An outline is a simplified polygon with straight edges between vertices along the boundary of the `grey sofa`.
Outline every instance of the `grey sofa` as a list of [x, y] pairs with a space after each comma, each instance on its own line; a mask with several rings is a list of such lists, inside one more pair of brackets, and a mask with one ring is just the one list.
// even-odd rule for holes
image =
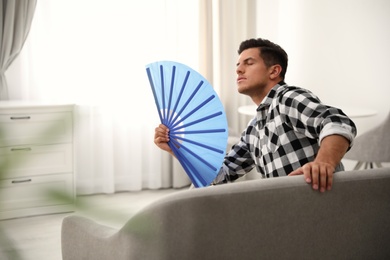
[[333, 190], [322, 194], [311, 189], [303, 180], [302, 176], [255, 180], [204, 188], [181, 191], [165, 197], [139, 211], [119, 230], [99, 224], [89, 219], [74, 215], [64, 218], [62, 228], [62, 254], [64, 260], [91, 259], [181, 259], [185, 260], [230, 259], [390, 259], [390, 168], [342, 172], [335, 174]]

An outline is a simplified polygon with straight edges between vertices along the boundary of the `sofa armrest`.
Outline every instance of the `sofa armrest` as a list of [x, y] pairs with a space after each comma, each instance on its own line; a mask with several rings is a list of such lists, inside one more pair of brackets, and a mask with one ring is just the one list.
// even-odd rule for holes
[[92, 259], [184, 259], [188, 260], [225, 259], [349, 259], [390, 259], [390, 248], [387, 243], [390, 239], [390, 168], [372, 170], [341, 172], [334, 175], [335, 183], [331, 191], [324, 194], [312, 190], [301, 176], [286, 177], [235, 183], [179, 192], [165, 197], [147, 206], [130, 218], [124, 226], [118, 230], [100, 225], [93, 221], [81, 217], [71, 216], [64, 219], [62, 230], [63, 260]]
[[62, 255], [64, 260], [87, 259], [110, 259], [110, 255], [107, 255], [110, 250], [110, 241], [113, 240], [113, 236], [118, 230], [99, 224], [92, 220], [79, 216], [72, 215], [64, 218], [62, 225], [61, 237]]

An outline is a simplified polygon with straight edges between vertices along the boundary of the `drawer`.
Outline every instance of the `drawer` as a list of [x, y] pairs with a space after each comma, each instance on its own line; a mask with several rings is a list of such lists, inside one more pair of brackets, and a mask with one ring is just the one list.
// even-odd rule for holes
[[[70, 172], [66, 174], [56, 174], [44, 176], [38, 176], [22, 178], [15, 178], [11, 180], [4, 180], [0, 181], [0, 219], [10, 218], [24, 216], [51, 213], [58, 212], [63, 210], [67, 211], [71, 210], [74, 198], [73, 183], [73, 176]], [[70, 200], [68, 201], [61, 201], [53, 197], [50, 193], [52, 190], [69, 196]]]
[[63, 143], [72, 142], [73, 128], [73, 120], [71, 112], [60, 112], [58, 113], [33, 113], [0, 115], [0, 147], [15, 145], [36, 144], [59, 143]]
[[55, 145], [44, 145], [16, 146], [0, 148], [0, 164], [2, 168], [0, 179], [5, 179], [37, 175], [56, 173], [73, 172], [73, 146], [70, 144], [57, 144]]

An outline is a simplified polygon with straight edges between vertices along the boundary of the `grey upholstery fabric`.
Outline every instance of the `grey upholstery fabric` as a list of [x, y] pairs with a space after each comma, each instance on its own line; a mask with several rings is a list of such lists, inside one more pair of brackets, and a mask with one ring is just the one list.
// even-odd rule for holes
[[390, 162], [390, 112], [386, 119], [381, 124], [366, 132], [360, 135], [355, 138], [354, 143], [351, 149], [345, 154], [344, 158], [358, 161], [363, 162]]
[[390, 259], [390, 168], [374, 169], [336, 173], [333, 190], [322, 194], [311, 189], [303, 180], [302, 176], [255, 180], [211, 187], [183, 191], [167, 196], [143, 209], [133, 216], [121, 230], [115, 230], [79, 216], [70, 216], [64, 219], [62, 229], [62, 252], [64, 260], [91, 259], [182, 259], [190, 260], [223, 259]]

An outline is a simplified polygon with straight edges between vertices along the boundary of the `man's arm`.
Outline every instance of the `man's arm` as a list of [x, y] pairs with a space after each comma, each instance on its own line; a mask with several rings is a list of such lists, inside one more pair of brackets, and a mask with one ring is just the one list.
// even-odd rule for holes
[[331, 135], [324, 138], [321, 142], [319, 150], [317, 155], [314, 161], [306, 164], [294, 171], [289, 174], [289, 176], [298, 175], [303, 174], [306, 182], [312, 184], [313, 189], [323, 192], [332, 188], [333, 179], [333, 175], [335, 170], [337, 166], [340, 162], [350, 145], [349, 140], [344, 137], [340, 135]]

